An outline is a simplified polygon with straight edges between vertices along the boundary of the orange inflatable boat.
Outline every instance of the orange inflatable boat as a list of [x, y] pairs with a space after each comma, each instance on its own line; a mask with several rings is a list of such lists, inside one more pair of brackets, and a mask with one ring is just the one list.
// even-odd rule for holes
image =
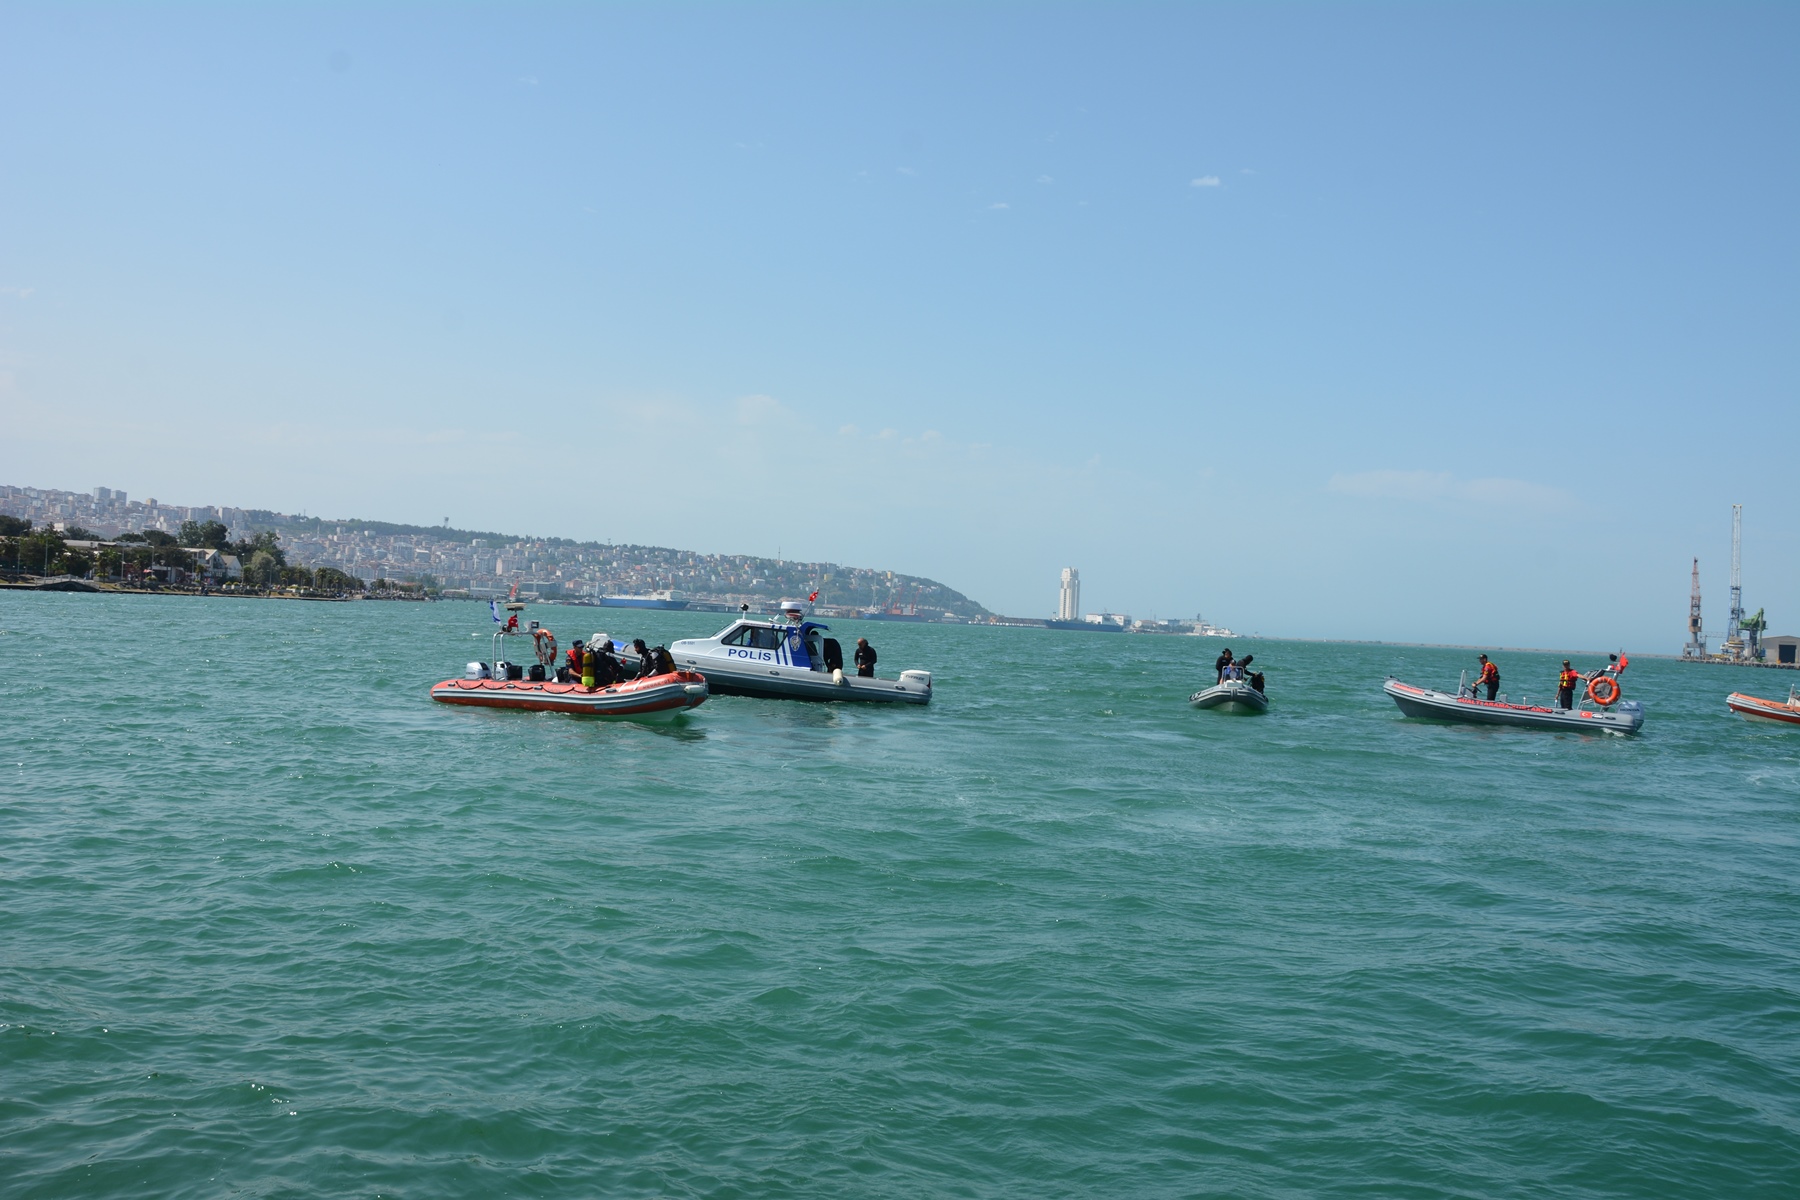
[[588, 690], [579, 684], [495, 679], [447, 679], [431, 686], [431, 698], [444, 703], [493, 708], [507, 708], [591, 715], [641, 718], [662, 715], [673, 715], [699, 706], [710, 694], [704, 675], [690, 671], [678, 671]]

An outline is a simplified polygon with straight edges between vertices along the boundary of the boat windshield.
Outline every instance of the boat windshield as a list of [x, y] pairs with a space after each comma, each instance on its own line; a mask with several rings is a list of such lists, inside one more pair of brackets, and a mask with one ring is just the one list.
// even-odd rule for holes
[[721, 639], [723, 645], [740, 646], [757, 649], [778, 649], [784, 639], [779, 631], [765, 626], [743, 625]]

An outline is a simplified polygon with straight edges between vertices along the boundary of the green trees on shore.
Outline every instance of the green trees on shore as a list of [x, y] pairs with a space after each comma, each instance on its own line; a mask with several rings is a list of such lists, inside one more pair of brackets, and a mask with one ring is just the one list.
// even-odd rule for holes
[[34, 529], [31, 520], [0, 514], [0, 569], [23, 575], [61, 575], [119, 577], [131, 582], [154, 582], [153, 570], [164, 567], [194, 570], [196, 551], [214, 551], [237, 556], [243, 575], [242, 586], [255, 589], [287, 588], [341, 595], [366, 591], [363, 580], [335, 568], [290, 565], [275, 531], [265, 529], [233, 542], [225, 525], [216, 521], [184, 521], [176, 535], [154, 529], [122, 534], [94, 550], [68, 545], [72, 542], [100, 542], [106, 539], [79, 527]]

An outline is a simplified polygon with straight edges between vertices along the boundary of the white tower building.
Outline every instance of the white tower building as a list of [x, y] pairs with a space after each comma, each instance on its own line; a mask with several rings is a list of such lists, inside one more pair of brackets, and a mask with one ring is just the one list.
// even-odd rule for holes
[[1067, 567], [1062, 570], [1060, 595], [1057, 616], [1058, 620], [1077, 620], [1081, 619], [1080, 600], [1080, 583], [1078, 569], [1071, 567]]

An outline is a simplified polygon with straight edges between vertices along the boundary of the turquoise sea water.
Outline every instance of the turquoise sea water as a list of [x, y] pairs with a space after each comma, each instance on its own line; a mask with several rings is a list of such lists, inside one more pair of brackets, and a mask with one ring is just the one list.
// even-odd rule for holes
[[[929, 709], [879, 709], [723, 698], [666, 727], [434, 706], [425, 688], [486, 652], [487, 611], [478, 605], [326, 604], [0, 593], [0, 1194], [7, 1196], [1781, 1196], [1800, 1187], [1800, 732], [1725, 716], [1728, 690], [1784, 695], [1793, 675], [1636, 659], [1624, 681], [1649, 717], [1635, 740], [1454, 727], [1405, 720], [1379, 690], [1384, 674], [1452, 685], [1469, 651], [1242, 641], [1267, 666], [1274, 711], [1258, 719], [1188, 709], [1217, 641], [844, 622], [879, 646], [883, 671], [932, 669], [938, 692]], [[559, 634], [709, 634], [723, 617], [538, 609]], [[1550, 695], [1554, 657], [1500, 654], [1507, 692]]]

